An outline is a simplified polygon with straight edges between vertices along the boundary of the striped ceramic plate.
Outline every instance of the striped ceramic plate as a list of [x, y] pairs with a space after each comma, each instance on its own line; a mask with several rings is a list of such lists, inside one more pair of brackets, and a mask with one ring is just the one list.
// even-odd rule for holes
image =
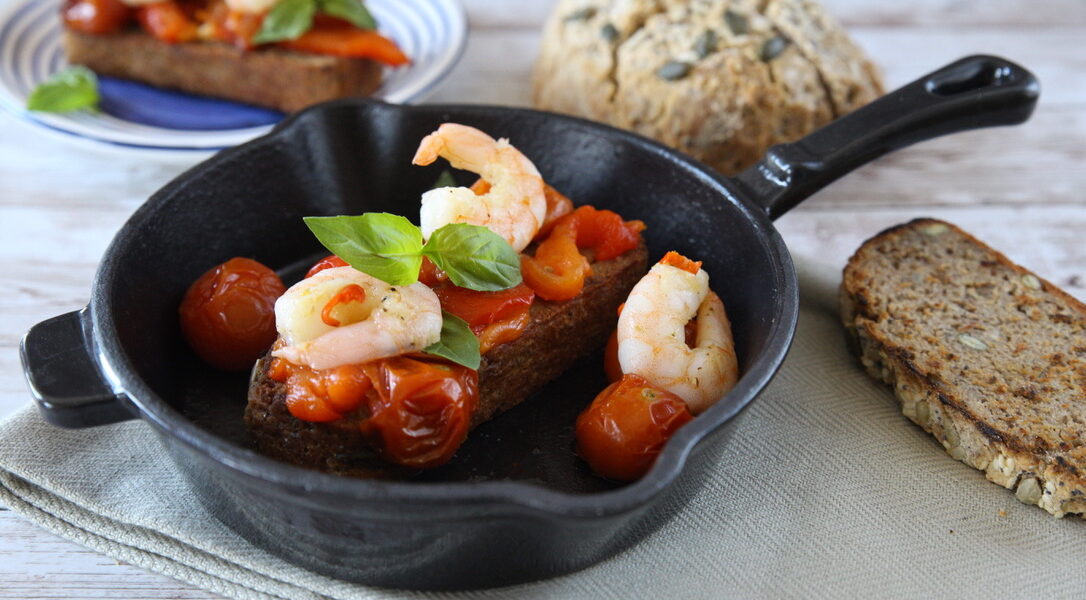
[[[233, 146], [263, 134], [284, 115], [246, 105], [160, 89], [128, 81], [101, 77], [102, 111], [61, 114], [33, 113], [25, 109], [27, 98], [35, 86], [66, 65], [60, 37], [59, 0], [0, 0], [0, 105], [27, 121], [77, 139], [90, 140], [116, 146], [171, 153], [202, 152]], [[422, 100], [451, 70], [461, 56], [466, 41], [467, 21], [462, 7], [457, 0], [366, 0], [383, 33], [394, 39], [412, 60], [412, 64], [396, 69], [386, 69], [381, 87], [373, 96], [389, 102], [404, 103]]]

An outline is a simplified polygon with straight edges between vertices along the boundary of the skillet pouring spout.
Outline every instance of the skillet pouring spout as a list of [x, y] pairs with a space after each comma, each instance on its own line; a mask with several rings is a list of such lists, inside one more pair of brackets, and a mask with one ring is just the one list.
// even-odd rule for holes
[[1032, 73], [1011, 61], [995, 56], [977, 55], [963, 58], [924, 76], [837, 120], [793, 143], [773, 146], [761, 161], [739, 175], [735, 182], [750, 198], [763, 205], [771, 218], [775, 219], [838, 178], [883, 155], [918, 142], [952, 133], [979, 128], [1021, 124], [1033, 113], [1040, 91], [1040, 84]]

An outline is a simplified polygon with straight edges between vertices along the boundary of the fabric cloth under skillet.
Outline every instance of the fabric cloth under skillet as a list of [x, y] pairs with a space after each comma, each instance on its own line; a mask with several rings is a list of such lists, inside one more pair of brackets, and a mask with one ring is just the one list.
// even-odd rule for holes
[[866, 378], [846, 350], [837, 314], [835, 293], [840, 271], [805, 263], [801, 269], [803, 297], [797, 340], [779, 375], [739, 425], [732, 443], [704, 488], [667, 524], [628, 551], [584, 571], [556, 579], [502, 589], [453, 594], [395, 592], [336, 581], [290, 565], [248, 544], [214, 519], [199, 505], [147, 426], [137, 421], [85, 431], [65, 431], [48, 426], [30, 406], [0, 425], [0, 502], [49, 530], [115, 558], [230, 597], [242, 599], [383, 598], [652, 598], [864, 596], [883, 597], [1069, 597], [1086, 591], [1086, 571], [1080, 565], [1086, 553], [1086, 523], [1074, 518], [1058, 520], [1014, 500], [1013, 494], [986, 481], [980, 473], [951, 459], [929, 436], [903, 418], [888, 390]]

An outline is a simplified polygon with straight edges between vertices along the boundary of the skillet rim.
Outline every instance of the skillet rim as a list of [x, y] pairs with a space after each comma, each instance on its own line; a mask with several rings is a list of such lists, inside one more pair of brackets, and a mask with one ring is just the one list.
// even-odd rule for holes
[[[576, 117], [519, 107], [461, 104], [395, 105], [364, 98], [352, 98], [320, 104], [290, 116], [265, 135], [221, 152], [183, 172], [153, 194], [123, 225], [107, 248], [95, 276], [90, 305], [92, 350], [110, 384], [137, 409], [137, 416], [173, 440], [177, 440], [235, 474], [263, 485], [263, 491], [289, 497], [289, 501], [328, 510], [327, 498], [361, 501], [358, 508], [336, 506], [336, 512], [366, 512], [367, 503], [407, 503], [425, 505], [440, 503], [527, 511], [563, 518], [596, 519], [620, 515], [648, 505], [683, 475], [688, 458], [699, 443], [721, 429], [754, 401], [778, 372], [794, 339], [799, 309], [798, 280], [789, 252], [764, 207], [742, 193], [734, 183], [694, 159], [640, 135]], [[649, 472], [637, 481], [612, 490], [582, 494], [559, 491], [535, 483], [519, 481], [452, 482], [408, 482], [359, 479], [335, 475], [280, 462], [219, 437], [193, 423], [153, 391], [133, 369], [120, 344], [110, 304], [109, 289], [119, 273], [115, 264], [118, 253], [135, 240], [149, 216], [184, 188], [197, 184], [201, 174], [252, 150], [289, 137], [323, 112], [376, 105], [380, 109], [415, 115], [429, 113], [467, 115], [525, 115], [558, 121], [639, 147], [702, 181], [740, 209], [760, 235], [763, 250], [774, 266], [776, 294], [772, 304], [777, 318], [770, 324], [768, 345], [760, 360], [746, 368], [737, 386], [723, 399], [677, 432], [666, 445]], [[427, 519], [444, 520], [444, 514], [439, 511]]]

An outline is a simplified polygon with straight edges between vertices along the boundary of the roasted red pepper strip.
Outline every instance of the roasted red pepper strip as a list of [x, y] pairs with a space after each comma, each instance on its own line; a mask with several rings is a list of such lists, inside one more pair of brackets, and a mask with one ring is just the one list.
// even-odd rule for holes
[[495, 346], [518, 339], [530, 322], [530, 309], [536, 294], [527, 286], [522, 284], [510, 289], [493, 292], [481, 292], [446, 284], [434, 288], [444, 310], [465, 320], [480, 340], [480, 352], [484, 354]]
[[410, 60], [393, 41], [372, 30], [362, 30], [346, 23], [334, 23], [326, 21], [319, 21], [308, 31], [296, 39], [278, 42], [279, 46], [295, 50], [343, 57], [371, 59], [394, 67], [408, 64]]
[[687, 271], [692, 274], [697, 274], [701, 267], [703, 261], [694, 261], [674, 251], [669, 251], [658, 263], [671, 266]]
[[546, 240], [539, 244], [534, 256], [521, 255], [521, 269], [524, 282], [542, 298], [549, 301], [564, 301], [578, 296], [583, 288], [585, 278], [591, 273], [589, 262], [578, 250], [575, 230], [560, 222]]
[[338, 327], [342, 323], [332, 315], [332, 311], [338, 306], [345, 303], [356, 302], [360, 303], [365, 301], [366, 295], [365, 289], [356, 284], [350, 284], [345, 286], [334, 296], [326, 303], [322, 310], [321, 317], [322, 321], [326, 324], [333, 327]]
[[160, 41], [169, 44], [191, 41], [197, 38], [198, 25], [175, 1], [167, 0], [142, 6], [136, 12], [138, 21], [143, 29]]

